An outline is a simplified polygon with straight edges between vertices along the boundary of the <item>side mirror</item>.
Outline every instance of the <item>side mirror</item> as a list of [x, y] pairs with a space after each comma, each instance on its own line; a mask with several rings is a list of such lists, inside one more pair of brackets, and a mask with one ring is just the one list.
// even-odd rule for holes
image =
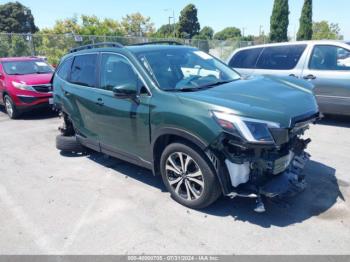
[[115, 97], [122, 99], [125, 99], [132, 98], [132, 99], [136, 98], [137, 94], [137, 87], [129, 83], [128, 83], [126, 84], [125, 84], [113, 87], [112, 91], [113, 91]]

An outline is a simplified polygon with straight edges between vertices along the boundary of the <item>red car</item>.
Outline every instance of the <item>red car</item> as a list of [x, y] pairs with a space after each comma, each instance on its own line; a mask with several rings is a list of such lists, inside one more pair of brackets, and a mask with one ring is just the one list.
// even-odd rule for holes
[[16, 57], [14, 58], [0, 58], [0, 104], [3, 104], [9, 117], [13, 119], [18, 118], [22, 112], [36, 108], [49, 106], [49, 102], [52, 96], [52, 86], [50, 82], [54, 70], [45, 60], [37, 57]]

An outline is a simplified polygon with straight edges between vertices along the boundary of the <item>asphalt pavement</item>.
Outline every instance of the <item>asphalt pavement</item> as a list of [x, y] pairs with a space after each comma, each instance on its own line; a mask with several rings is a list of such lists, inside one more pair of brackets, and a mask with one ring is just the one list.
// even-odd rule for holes
[[27, 114], [18, 120], [10, 120], [0, 107], [0, 254], [237, 254], [350, 254], [350, 118], [327, 118], [317, 125], [311, 127], [307, 134], [313, 140], [308, 151], [312, 156], [306, 168], [308, 187], [303, 193], [293, 198], [282, 201], [266, 203], [267, 212], [259, 215], [253, 211], [254, 201], [250, 199], [234, 199], [222, 198], [210, 207], [200, 211], [191, 210], [175, 202], [166, 191], [159, 177], [154, 177], [149, 171], [99, 153], [93, 153], [89, 155], [61, 154], [55, 147], [55, 137], [58, 133], [57, 129], [61, 121], [53, 114], [43, 111]]

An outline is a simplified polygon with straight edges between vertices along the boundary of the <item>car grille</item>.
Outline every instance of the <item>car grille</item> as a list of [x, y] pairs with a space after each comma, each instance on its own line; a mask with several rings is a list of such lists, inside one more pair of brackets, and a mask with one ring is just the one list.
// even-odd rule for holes
[[35, 85], [31, 86], [36, 90], [34, 91], [45, 93], [51, 92], [52, 90], [52, 85], [50, 84], [45, 84], [41, 85]]

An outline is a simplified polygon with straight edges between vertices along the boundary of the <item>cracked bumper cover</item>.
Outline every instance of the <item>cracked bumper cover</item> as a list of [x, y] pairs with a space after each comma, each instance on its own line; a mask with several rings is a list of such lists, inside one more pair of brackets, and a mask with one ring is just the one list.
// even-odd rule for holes
[[296, 135], [290, 136], [288, 140], [282, 144], [268, 147], [266, 146], [252, 146], [244, 144], [240, 144], [233, 140], [231, 135], [225, 134], [212, 145], [212, 151], [218, 156], [220, 165], [216, 165], [219, 178], [224, 194], [231, 197], [241, 196], [242, 197], [257, 197], [262, 196], [271, 197], [283, 197], [292, 196], [304, 190], [306, 186], [305, 177], [303, 173], [304, 168], [310, 157], [305, 151], [306, 147], [312, 141], [309, 139], [300, 139], [301, 132]]
[[302, 172], [303, 172], [305, 166], [309, 159], [310, 155], [304, 151], [303, 154], [299, 156], [295, 156], [290, 166], [287, 170], [280, 174], [276, 176], [264, 184], [261, 185], [259, 189], [259, 193], [267, 197], [274, 197], [278, 196], [283, 197], [287, 197], [292, 196], [302, 191], [306, 188], [306, 184], [305, 177]]

